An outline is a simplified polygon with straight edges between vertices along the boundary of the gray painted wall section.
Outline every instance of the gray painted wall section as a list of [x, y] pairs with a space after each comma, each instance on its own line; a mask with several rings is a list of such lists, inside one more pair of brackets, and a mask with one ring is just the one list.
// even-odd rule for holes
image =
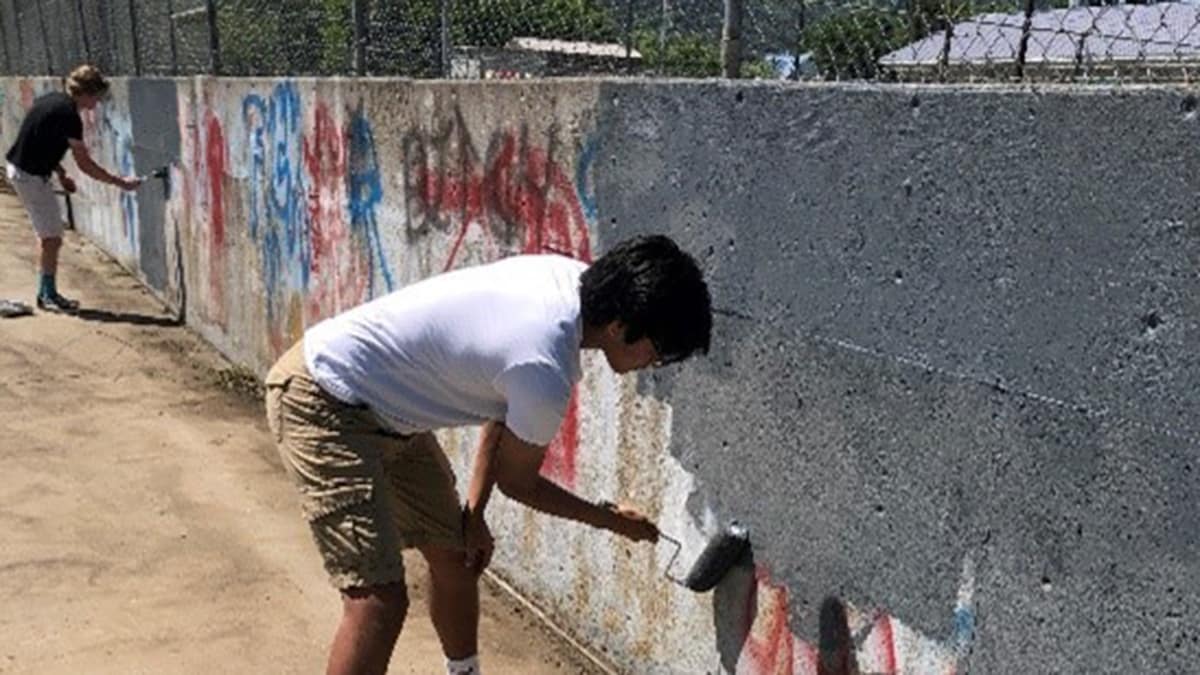
[[[595, 180], [601, 247], [640, 231], [665, 230], [704, 258], [719, 310], [712, 358], [642, 380], [673, 405], [672, 452], [700, 478], [694, 513], [706, 504], [753, 527], [757, 558], [792, 590], [792, 630], [812, 639], [832, 633], [819, 609], [829, 597], [888, 608], [923, 632], [952, 639], [976, 621], [972, 672], [1187, 672], [1200, 654], [1200, 542], [1194, 510], [1200, 496], [1198, 311], [1200, 230], [1195, 208], [1200, 130], [1188, 92], [1168, 90], [1013, 90], [742, 86], [608, 84], [601, 95]], [[953, 614], [964, 563], [974, 566], [976, 617]], [[739, 637], [717, 627], [727, 667], [736, 657]]]
[[[133, 125], [133, 154], [135, 170], [138, 174], [147, 174], [162, 166], [178, 160], [180, 147], [177, 84], [173, 79], [130, 79], [129, 84], [129, 106], [132, 118], [138, 122]], [[166, 214], [170, 188], [168, 180], [152, 179], [139, 190], [137, 202], [138, 216], [139, 264], [148, 284], [160, 292], [167, 290]]]

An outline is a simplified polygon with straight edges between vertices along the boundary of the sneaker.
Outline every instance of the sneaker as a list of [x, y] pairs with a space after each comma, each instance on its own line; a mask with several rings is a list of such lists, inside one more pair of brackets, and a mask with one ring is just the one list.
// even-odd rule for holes
[[48, 296], [38, 296], [36, 302], [38, 308], [44, 311], [70, 313], [79, 309], [79, 303], [56, 293]]

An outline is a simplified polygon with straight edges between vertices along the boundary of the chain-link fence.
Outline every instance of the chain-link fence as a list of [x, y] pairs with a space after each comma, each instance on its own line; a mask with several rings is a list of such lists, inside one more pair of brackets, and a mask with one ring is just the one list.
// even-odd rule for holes
[[1025, 79], [1083, 81], [1189, 80], [1200, 63], [1200, 4], [1189, 2], [1118, 4], [1099, 0], [443, 0], [0, 0], [0, 72], [11, 74], [66, 74], [75, 63], [93, 62], [112, 75], [356, 75], [471, 78], [514, 78], [593, 75], [597, 74], [881, 81], [1004, 81]]

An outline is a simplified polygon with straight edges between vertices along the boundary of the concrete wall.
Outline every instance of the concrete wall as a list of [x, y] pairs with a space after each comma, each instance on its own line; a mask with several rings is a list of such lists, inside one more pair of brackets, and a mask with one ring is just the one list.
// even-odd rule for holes
[[[664, 371], [617, 379], [593, 358], [544, 471], [585, 495], [623, 498], [644, 507], [685, 544], [681, 574], [714, 530], [735, 517], [753, 528], [754, 560], [708, 595], [695, 595], [662, 579], [671, 547], [629, 546], [606, 535], [536, 515], [498, 498], [492, 517], [500, 539], [494, 569], [574, 634], [623, 670], [639, 673], [841, 673], [1190, 672], [1200, 651], [1197, 418], [1188, 413], [1200, 402], [1197, 265], [1200, 261], [1196, 98], [1184, 90], [870, 88], [636, 81], [423, 83], [400, 81], [198, 80], [121, 82], [111, 102], [88, 119], [88, 141], [105, 164], [142, 171], [175, 159], [169, 182], [146, 185], [133, 200], [93, 184], [81, 195], [80, 228], [186, 312], [188, 322], [233, 358], [262, 372], [307, 324], [427, 275], [521, 251], [558, 251], [587, 260], [638, 231], [666, 231], [699, 256], [711, 278], [718, 312], [713, 355]], [[53, 83], [7, 79], [1, 84], [0, 138], [9, 143], [32, 93]], [[443, 435], [464, 476], [472, 433]]]

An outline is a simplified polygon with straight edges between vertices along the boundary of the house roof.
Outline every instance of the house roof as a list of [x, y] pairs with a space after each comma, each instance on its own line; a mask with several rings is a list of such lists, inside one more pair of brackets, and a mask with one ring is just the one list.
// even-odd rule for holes
[[[627, 54], [625, 45], [610, 43], [599, 43], [536, 38], [532, 37], [516, 37], [511, 39], [507, 45], [508, 48], [530, 51], [592, 56], [597, 57], [626, 58]], [[628, 58], [639, 59], [643, 56], [635, 49], [628, 54]]]
[[[1033, 13], [1025, 63], [1074, 63], [1078, 57], [1087, 62], [1159, 62], [1181, 60], [1200, 60], [1200, 5], [1181, 2], [1168, 2], [1159, 4], [1080, 7]], [[1022, 13], [1007, 14], [989, 13], [953, 25], [947, 62], [952, 65], [1012, 62], [1016, 60], [1025, 18]], [[881, 57], [879, 64], [893, 67], [938, 65], [947, 34], [940, 31]]]

